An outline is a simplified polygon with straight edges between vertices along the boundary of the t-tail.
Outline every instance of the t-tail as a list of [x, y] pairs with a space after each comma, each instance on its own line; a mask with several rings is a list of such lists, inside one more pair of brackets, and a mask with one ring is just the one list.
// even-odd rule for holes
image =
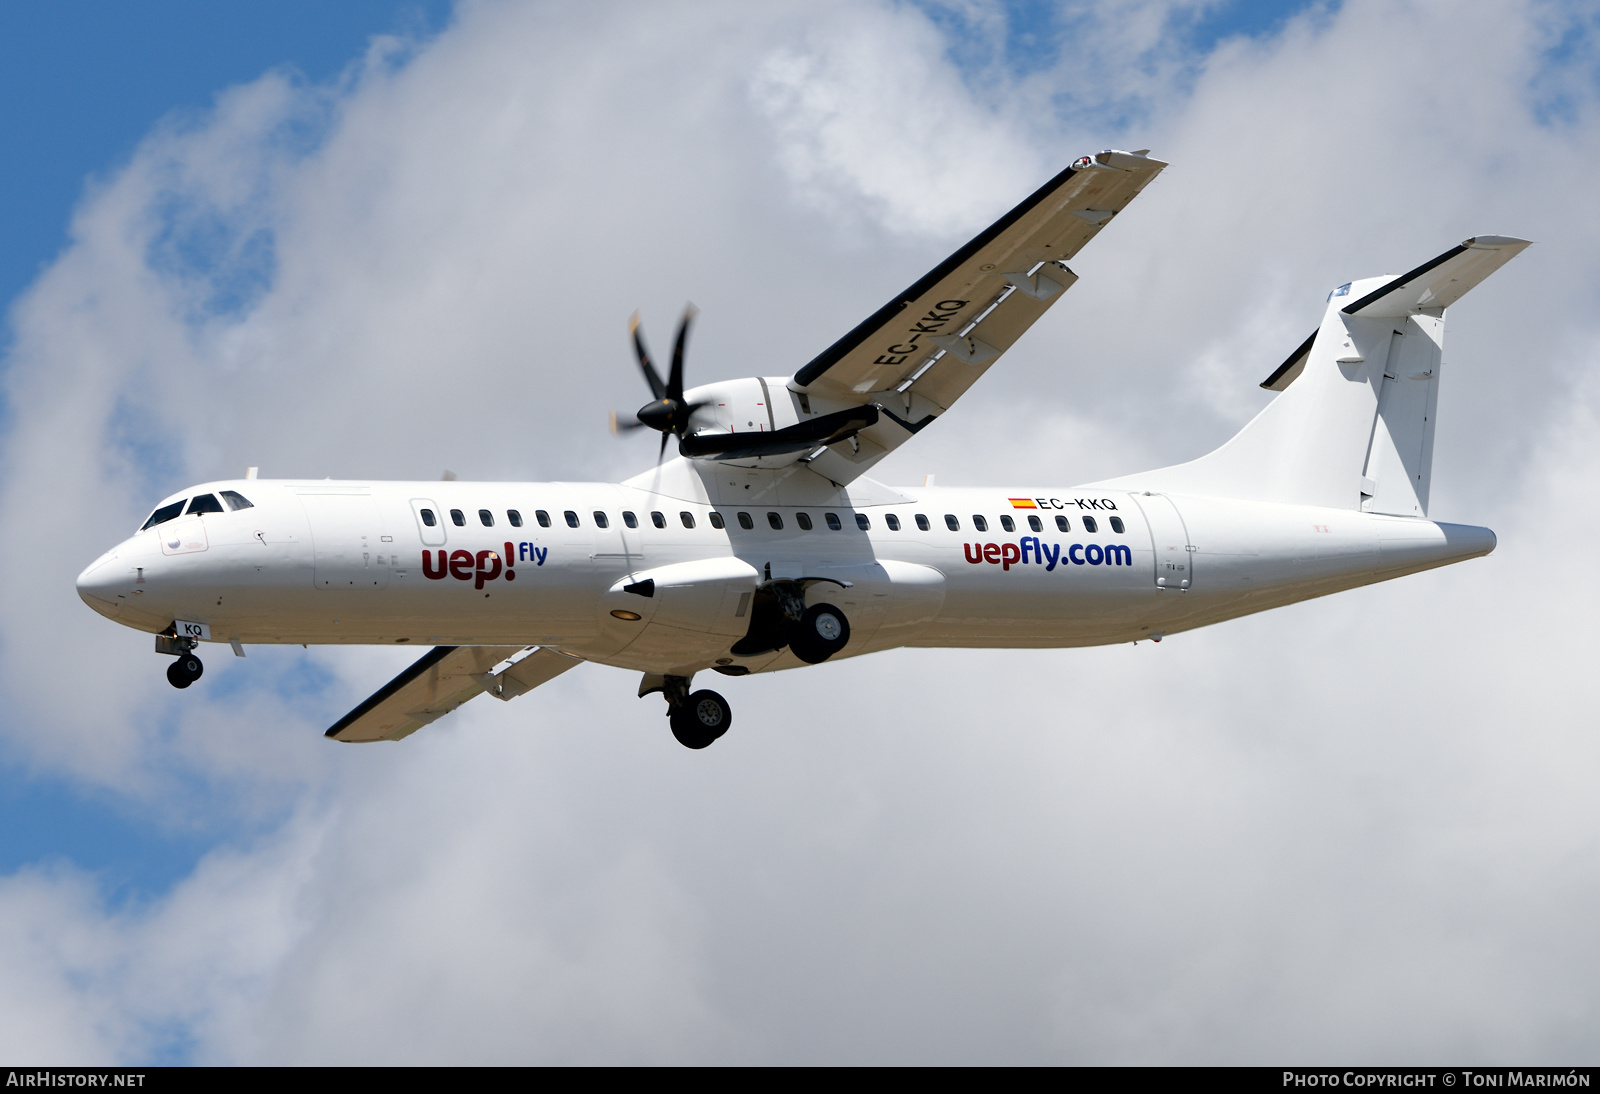
[[1446, 308], [1528, 246], [1525, 239], [1489, 235], [1473, 237], [1408, 273], [1350, 282], [1332, 291], [1321, 325], [1260, 385], [1281, 394], [1223, 446], [1192, 462], [1116, 479], [1103, 485], [1153, 492], [1354, 509], [1370, 513], [1427, 517]]

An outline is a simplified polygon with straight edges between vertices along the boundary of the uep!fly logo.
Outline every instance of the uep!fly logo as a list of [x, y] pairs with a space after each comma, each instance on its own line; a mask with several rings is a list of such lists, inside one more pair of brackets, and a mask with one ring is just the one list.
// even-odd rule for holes
[[[442, 580], [448, 576], [463, 581], [473, 581], [475, 589], [481, 590], [486, 582], [502, 578], [508, 581], [515, 580], [515, 570], [503, 560], [500, 554], [486, 549], [475, 552], [459, 549], [451, 552], [441, 549], [436, 552], [425, 549], [422, 553], [422, 566], [425, 577], [434, 580]], [[509, 560], [512, 555], [512, 544], [506, 541], [504, 559]], [[435, 553], [437, 557], [437, 567], [435, 567]]]

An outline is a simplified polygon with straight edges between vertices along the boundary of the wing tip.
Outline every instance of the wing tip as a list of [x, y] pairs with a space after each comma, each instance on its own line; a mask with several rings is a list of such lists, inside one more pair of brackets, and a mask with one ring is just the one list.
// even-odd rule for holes
[[1475, 249], [1494, 249], [1509, 248], [1519, 251], [1532, 245], [1533, 241], [1509, 236], [1482, 234], [1466, 239], [1460, 246]]

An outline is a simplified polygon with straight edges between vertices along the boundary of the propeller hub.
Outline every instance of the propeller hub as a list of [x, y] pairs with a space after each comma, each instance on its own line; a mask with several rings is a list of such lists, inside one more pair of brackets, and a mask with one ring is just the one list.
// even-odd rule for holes
[[644, 425], [661, 433], [673, 432], [679, 424], [679, 416], [681, 412], [681, 404], [672, 399], [657, 399], [647, 404], [637, 412], [637, 419]]

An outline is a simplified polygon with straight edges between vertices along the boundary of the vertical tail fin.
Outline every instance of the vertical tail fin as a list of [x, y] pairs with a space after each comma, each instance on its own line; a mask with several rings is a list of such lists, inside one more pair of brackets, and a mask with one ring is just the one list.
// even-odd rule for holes
[[1347, 508], [1409, 516], [1426, 516], [1446, 308], [1530, 244], [1526, 240], [1480, 235], [1406, 274], [1350, 283], [1333, 290], [1321, 326], [1261, 386], [1281, 393], [1237, 435], [1215, 451], [1193, 462], [1122, 478], [1103, 484], [1123, 488]]

